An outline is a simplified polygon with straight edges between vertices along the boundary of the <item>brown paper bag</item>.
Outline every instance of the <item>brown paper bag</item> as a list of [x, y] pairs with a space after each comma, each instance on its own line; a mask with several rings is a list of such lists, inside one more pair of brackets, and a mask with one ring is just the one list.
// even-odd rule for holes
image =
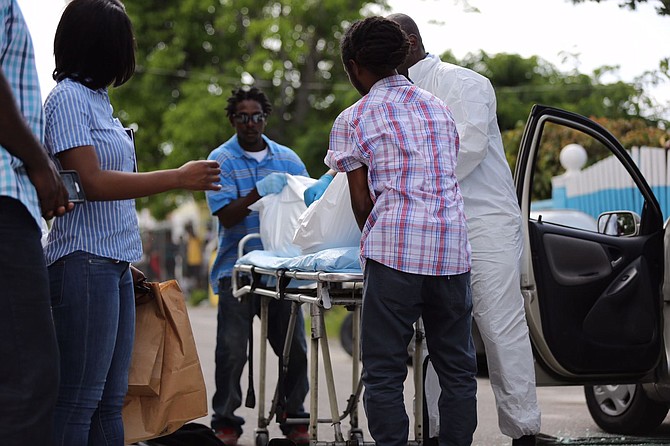
[[[162, 307], [156, 298], [136, 300], [136, 320], [135, 339], [128, 379], [128, 395], [155, 396], [159, 395], [161, 379], [165, 333], [165, 318]], [[160, 284], [155, 282], [145, 282], [149, 289], [152, 296], [160, 295]]]
[[[157, 311], [146, 313], [155, 316], [143, 319], [143, 324], [157, 324], [165, 329], [158, 395], [134, 395], [129, 392], [124, 402], [123, 417], [126, 444], [170, 434], [187, 422], [208, 415], [206, 388], [188, 315], [183, 294], [175, 280], [160, 283], [154, 299]], [[141, 343], [138, 339], [141, 334], [136, 336], [135, 346]], [[133, 359], [143, 357], [134, 355]], [[141, 333], [142, 327], [137, 326]], [[156, 367], [152, 367], [153, 374]]]

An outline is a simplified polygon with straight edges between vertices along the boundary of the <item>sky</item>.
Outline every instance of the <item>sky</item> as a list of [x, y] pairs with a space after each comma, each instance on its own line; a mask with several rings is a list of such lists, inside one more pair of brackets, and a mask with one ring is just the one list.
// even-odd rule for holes
[[[457, 58], [482, 50], [490, 54], [503, 53], [518, 54], [524, 57], [538, 56], [548, 61], [564, 72], [576, 71], [591, 75], [594, 69], [604, 66], [619, 66], [616, 76], [602, 79], [607, 82], [621, 80], [629, 82], [647, 71], [656, 69], [660, 60], [670, 56], [670, 17], [657, 16], [652, 4], [643, 4], [635, 11], [618, 8], [619, 0], [611, 0], [600, 3], [590, 2], [574, 5], [568, 0], [388, 0], [392, 12], [407, 13], [417, 22], [427, 50], [438, 55], [449, 48]], [[55, 84], [51, 77], [53, 66], [53, 42], [56, 26], [66, 2], [62, 0], [18, 0], [32, 34], [42, 92], [44, 98]], [[670, 109], [670, 80], [660, 86], [648, 90], [661, 103]], [[670, 112], [664, 117], [670, 120]]]

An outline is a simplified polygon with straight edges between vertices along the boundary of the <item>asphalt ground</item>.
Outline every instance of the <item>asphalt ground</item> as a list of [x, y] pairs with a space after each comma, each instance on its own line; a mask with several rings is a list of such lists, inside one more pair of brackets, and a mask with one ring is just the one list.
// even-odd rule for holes
[[[642, 438], [610, 435], [600, 430], [591, 419], [585, 404], [582, 387], [538, 388], [538, 398], [542, 412], [542, 433], [538, 438], [538, 445], [546, 446], [561, 445], [599, 446], [620, 445], [670, 445], [670, 425], [663, 425], [655, 436]], [[195, 307], [189, 307], [189, 314], [197, 346], [210, 401], [214, 391], [214, 350], [216, 342], [216, 309], [206, 301]], [[493, 396], [487, 376], [479, 376], [478, 381], [478, 428], [474, 435], [473, 446], [511, 446], [511, 440], [499, 432]], [[334, 386], [339, 413], [343, 411], [352, 393], [352, 378], [353, 361], [340, 345], [338, 336], [329, 335], [329, 352], [333, 366]], [[258, 407], [248, 408], [243, 406], [236, 413], [246, 419], [243, 433], [239, 440], [239, 446], [256, 446], [256, 436], [253, 430], [260, 425]], [[261, 417], [267, 419], [276, 383], [277, 371], [277, 360], [272, 350], [268, 347], [266, 371], [265, 411]], [[322, 357], [319, 356], [318, 407], [319, 419], [330, 416], [330, 399], [328, 395]], [[413, 374], [411, 368], [405, 386], [405, 405], [411, 421], [410, 442], [417, 438], [414, 434], [412, 405], [414, 394]], [[319, 422], [317, 436], [319, 445], [335, 445], [335, 429], [331, 424]], [[365, 444], [372, 444], [361, 402], [356, 406], [358, 415], [358, 427], [362, 432]], [[257, 342], [254, 347], [255, 359], [254, 381], [257, 402], [260, 398], [258, 346]], [[267, 427], [270, 439], [283, 438], [278, 425], [272, 420]], [[348, 417], [341, 423], [341, 430], [346, 440], [352, 427]], [[260, 322], [257, 318], [254, 323], [255, 339], [259, 339]], [[243, 396], [247, 388], [247, 369], [242, 376]], [[207, 425], [211, 422], [207, 416], [193, 421]], [[309, 394], [305, 403], [309, 411]]]

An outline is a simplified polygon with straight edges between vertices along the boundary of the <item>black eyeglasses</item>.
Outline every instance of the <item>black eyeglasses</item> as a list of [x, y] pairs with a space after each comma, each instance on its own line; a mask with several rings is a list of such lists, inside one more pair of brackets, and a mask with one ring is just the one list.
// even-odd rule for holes
[[246, 124], [250, 121], [256, 124], [264, 122], [266, 118], [266, 114], [262, 113], [255, 113], [251, 115], [244, 113], [236, 113], [232, 115], [236, 123], [242, 124]]

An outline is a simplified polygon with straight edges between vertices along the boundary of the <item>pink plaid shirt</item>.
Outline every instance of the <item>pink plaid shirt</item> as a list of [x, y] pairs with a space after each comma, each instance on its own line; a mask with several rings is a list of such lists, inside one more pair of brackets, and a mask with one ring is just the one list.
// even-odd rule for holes
[[455, 123], [446, 105], [435, 96], [411, 84], [405, 77], [399, 75], [385, 78], [376, 83], [367, 95], [341, 113], [335, 121], [331, 131], [329, 149], [324, 162], [333, 169], [342, 172], [352, 171], [364, 165], [368, 166], [368, 183], [374, 206], [362, 232], [361, 243], [361, 260], [372, 259], [394, 269], [409, 273], [440, 276], [461, 274], [470, 270], [470, 251], [461, 194], [455, 175], [456, 161], [459, 145]]

